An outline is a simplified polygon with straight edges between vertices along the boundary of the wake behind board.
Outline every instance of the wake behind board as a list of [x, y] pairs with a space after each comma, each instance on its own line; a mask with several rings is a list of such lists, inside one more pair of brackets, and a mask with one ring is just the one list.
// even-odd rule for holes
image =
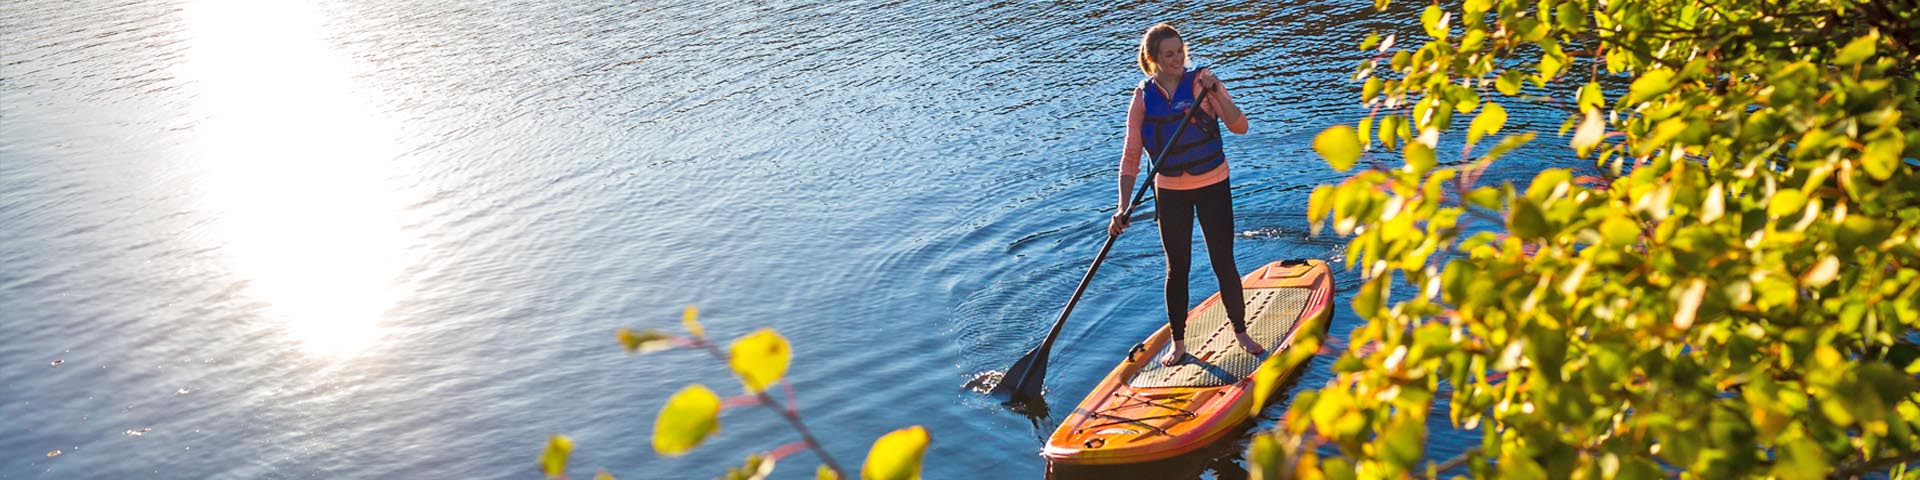
[[1170, 345], [1171, 329], [1166, 325], [1132, 349], [1101, 383], [1084, 399], [1050, 437], [1041, 455], [1059, 464], [1093, 465], [1144, 462], [1172, 457], [1211, 443], [1251, 416], [1255, 376], [1265, 357], [1285, 351], [1305, 326], [1331, 313], [1332, 282], [1328, 266], [1322, 260], [1292, 260], [1271, 262], [1241, 279], [1248, 318], [1248, 333], [1267, 350], [1262, 356], [1251, 355], [1238, 346], [1217, 292], [1188, 313], [1185, 338], [1191, 356], [1173, 365], [1164, 365], [1158, 360]]

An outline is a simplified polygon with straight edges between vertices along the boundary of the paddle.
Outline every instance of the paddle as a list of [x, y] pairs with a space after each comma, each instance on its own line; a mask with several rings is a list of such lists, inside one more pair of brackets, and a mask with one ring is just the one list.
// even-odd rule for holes
[[[990, 393], [997, 396], [1005, 394], [1010, 396], [1009, 404], [1024, 404], [1040, 396], [1050, 351], [1066, 320], [1119, 236], [1110, 234], [1083, 276], [1078, 285], [1041, 344], [1028, 352], [1008, 369]], [[1211, 89], [1202, 89], [1197, 95], [1193, 106], [1189, 108], [1168, 140], [1158, 153], [1150, 158], [1151, 166], [1122, 216], [1130, 221], [1133, 211], [1143, 203], [1144, 194], [1152, 186], [1160, 162], [1171, 147], [1175, 144]]]

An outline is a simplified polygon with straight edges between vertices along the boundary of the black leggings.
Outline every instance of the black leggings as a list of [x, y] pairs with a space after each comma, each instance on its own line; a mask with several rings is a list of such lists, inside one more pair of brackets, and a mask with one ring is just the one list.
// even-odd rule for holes
[[1240, 278], [1235, 265], [1232, 244], [1234, 232], [1233, 208], [1229, 181], [1223, 180], [1215, 184], [1192, 190], [1170, 190], [1156, 187], [1156, 218], [1167, 260], [1165, 294], [1167, 315], [1174, 339], [1184, 338], [1189, 296], [1188, 277], [1191, 266], [1191, 241], [1193, 220], [1198, 217], [1210, 262], [1219, 285], [1223, 303], [1235, 332], [1245, 332], [1245, 306]]

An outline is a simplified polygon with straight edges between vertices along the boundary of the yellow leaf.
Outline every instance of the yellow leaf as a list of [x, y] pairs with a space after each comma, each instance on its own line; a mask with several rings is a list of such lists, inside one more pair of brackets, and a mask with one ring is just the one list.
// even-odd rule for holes
[[564, 477], [568, 457], [573, 447], [570, 438], [564, 435], [553, 434], [539, 459], [539, 464], [543, 473], [550, 478]]
[[601, 470], [595, 475], [594, 480], [616, 480], [614, 476], [604, 470]]
[[818, 466], [816, 470], [816, 480], [839, 480], [841, 477], [832, 469], [823, 464]]
[[1437, 164], [1435, 151], [1426, 144], [1417, 142], [1409, 144], [1403, 153], [1408, 171], [1423, 175]]
[[1833, 62], [1835, 65], [1850, 66], [1861, 63], [1873, 57], [1876, 51], [1876, 43], [1878, 39], [1878, 31], [1852, 40], [1838, 51]]
[[780, 380], [788, 369], [791, 353], [787, 340], [771, 329], [763, 328], [739, 339], [732, 344], [729, 365], [750, 392], [759, 393]]
[[1596, 82], [1589, 82], [1580, 90], [1576, 98], [1580, 111], [1585, 112], [1598, 108], [1604, 105], [1604, 97], [1600, 85]]
[[704, 337], [704, 327], [697, 321], [698, 313], [697, 307], [690, 305], [683, 311], [683, 324], [693, 337]]
[[1264, 408], [1281, 381], [1319, 350], [1319, 341], [1314, 335], [1297, 340], [1284, 351], [1273, 354], [1263, 361], [1263, 365], [1255, 374], [1254, 402], [1250, 407], [1256, 415]]
[[1797, 189], [1782, 189], [1769, 199], [1767, 211], [1769, 216], [1776, 218], [1797, 213], [1806, 205], [1807, 199], [1806, 195]]
[[1314, 150], [1322, 156], [1335, 170], [1343, 172], [1351, 168], [1361, 153], [1361, 147], [1358, 140], [1358, 133], [1352, 127], [1344, 125], [1337, 125], [1324, 130], [1316, 136], [1313, 145]]
[[1280, 434], [1276, 432], [1256, 435], [1248, 449], [1247, 456], [1250, 478], [1259, 479], [1274, 479], [1287, 478], [1287, 473], [1291, 473], [1289, 469], [1288, 453], [1278, 439]]
[[863, 480], [916, 480], [921, 478], [921, 466], [926, 447], [929, 442], [929, 435], [923, 427], [916, 425], [911, 427], [896, 430], [881, 437], [872, 446], [861, 472]]
[[1870, 142], [1863, 151], [1862, 160], [1862, 166], [1870, 176], [1877, 180], [1885, 180], [1891, 177], [1901, 162], [1903, 139], [1897, 133], [1881, 136]]
[[655, 451], [666, 456], [678, 456], [690, 450], [719, 428], [717, 417], [721, 406], [719, 397], [705, 386], [696, 384], [684, 388], [671, 397], [656, 418], [653, 441]]
[[1626, 105], [1638, 104], [1664, 94], [1674, 87], [1674, 72], [1666, 69], [1657, 69], [1643, 74], [1630, 84]]
[[1468, 127], [1467, 144], [1477, 143], [1483, 136], [1498, 133], [1503, 126], [1507, 118], [1507, 113], [1503, 107], [1497, 103], [1488, 102], [1482, 112], [1473, 119]]

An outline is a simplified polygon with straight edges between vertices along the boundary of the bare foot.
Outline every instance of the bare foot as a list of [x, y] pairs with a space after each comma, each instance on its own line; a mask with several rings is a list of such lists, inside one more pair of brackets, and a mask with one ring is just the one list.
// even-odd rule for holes
[[1163, 365], [1173, 365], [1183, 362], [1187, 354], [1183, 342], [1175, 341], [1172, 346], [1168, 351], [1160, 360]]
[[1236, 338], [1240, 346], [1250, 354], [1258, 356], [1265, 353], [1265, 349], [1245, 332], [1236, 332]]

